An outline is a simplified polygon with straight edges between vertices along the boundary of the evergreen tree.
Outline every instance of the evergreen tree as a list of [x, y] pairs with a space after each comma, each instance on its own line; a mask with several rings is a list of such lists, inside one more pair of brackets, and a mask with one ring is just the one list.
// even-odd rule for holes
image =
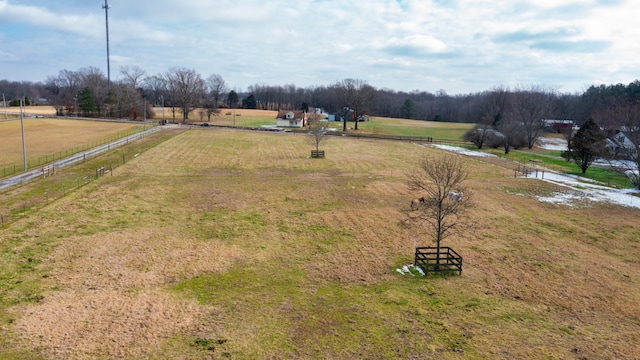
[[415, 112], [416, 112], [415, 108], [414, 103], [411, 99], [406, 99], [403, 105], [400, 110], [402, 119], [403, 118], [409, 119], [413, 119], [415, 116]]
[[606, 137], [605, 135], [593, 118], [589, 118], [580, 128], [576, 133], [568, 149], [568, 157], [580, 167], [583, 174], [586, 173], [587, 168], [599, 157], [605, 153]]
[[239, 100], [238, 98], [238, 94], [233, 90], [232, 90], [228, 93], [227, 100], [228, 106], [230, 106], [232, 108], [236, 108], [237, 105]]
[[89, 87], [85, 87], [85, 88], [81, 90], [78, 94], [77, 99], [79, 108], [86, 114], [84, 115], [89, 115], [97, 110], [95, 105], [93, 93]]
[[250, 94], [243, 102], [243, 107], [247, 109], [256, 109], [257, 107], [257, 102], [255, 96], [252, 94]]

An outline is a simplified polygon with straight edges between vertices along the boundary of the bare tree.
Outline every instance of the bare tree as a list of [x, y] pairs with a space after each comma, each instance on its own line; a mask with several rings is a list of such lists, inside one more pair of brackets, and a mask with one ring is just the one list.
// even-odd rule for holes
[[164, 99], [169, 100], [167, 94], [168, 80], [161, 74], [153, 75], [145, 78], [143, 82], [145, 91], [151, 99], [155, 105], [163, 105]]
[[50, 96], [50, 100], [55, 107], [57, 115], [62, 115], [74, 113], [77, 113], [77, 97], [81, 84], [81, 79], [79, 73], [64, 69], [66, 70], [60, 70], [58, 76], [49, 76], [45, 82], [45, 87]]
[[107, 79], [100, 69], [96, 67], [86, 67], [78, 70], [81, 83], [81, 88], [89, 89], [93, 97], [93, 102], [95, 106], [95, 109], [99, 115], [104, 111], [104, 115], [109, 115], [109, 110], [108, 105], [112, 100], [107, 92]]
[[133, 67], [126, 66], [122, 66], [120, 70], [121, 74], [125, 77], [124, 82], [125, 84], [130, 86], [135, 89], [141, 86], [141, 83], [146, 73], [143, 69], [138, 66], [131, 66]]
[[[345, 107], [351, 109], [353, 112], [353, 119], [355, 122], [355, 130], [358, 130], [358, 122], [361, 116], [364, 116], [373, 102], [375, 95], [375, 89], [364, 80], [354, 79], [346, 79], [336, 85], [340, 88], [343, 98], [343, 103]], [[343, 131], [346, 131], [346, 123], [348, 120], [345, 116], [343, 126]]]
[[517, 89], [512, 96], [513, 101], [511, 105], [511, 111], [513, 111], [514, 119], [521, 124], [527, 141], [527, 145], [530, 150], [533, 147], [540, 134], [543, 127], [543, 120], [553, 115], [553, 106], [555, 98], [555, 94], [551, 91], [539, 87], [531, 86], [533, 87], [522, 89]]
[[477, 149], [482, 149], [483, 145], [484, 145], [486, 140], [491, 137], [492, 133], [497, 133], [493, 130], [491, 125], [492, 121], [491, 117], [487, 116], [482, 116], [479, 121], [478, 124], [468, 131], [463, 137], [464, 140], [472, 142], [479, 148]]
[[526, 144], [526, 136], [522, 125], [511, 112], [507, 112], [501, 119], [496, 128], [502, 136], [503, 145], [505, 155], [510, 152], [511, 147], [518, 149]]
[[204, 82], [199, 74], [194, 70], [183, 68], [171, 68], [166, 74], [169, 90], [172, 95], [173, 103], [181, 109], [183, 116], [182, 122], [186, 123], [190, 112], [198, 105], [198, 102], [201, 98], [204, 91]]
[[572, 123], [570, 126], [564, 127], [559, 130], [559, 131], [563, 136], [567, 143], [567, 150], [561, 153], [561, 154], [567, 161], [571, 161], [571, 152], [572, 144], [575, 133], [574, 125]]
[[437, 266], [440, 265], [441, 242], [446, 238], [456, 233], [460, 233], [472, 227], [472, 222], [464, 215], [470, 206], [470, 192], [462, 187], [462, 183], [468, 178], [468, 171], [460, 156], [447, 153], [438, 157], [423, 159], [416, 170], [407, 174], [409, 188], [420, 196], [417, 200], [412, 201], [410, 210], [406, 213], [411, 224], [426, 228], [436, 242], [437, 252]]
[[134, 120], [143, 115], [148, 114], [151, 109], [147, 103], [146, 93], [142, 87], [144, 77], [146, 73], [143, 69], [137, 66], [121, 66], [120, 71], [124, 78], [116, 84], [115, 88], [112, 95], [116, 101], [114, 109], [118, 111], [118, 116], [126, 116]]
[[508, 110], [509, 106], [509, 90], [502, 87], [496, 87], [486, 94], [484, 101], [482, 112], [483, 112], [482, 117], [487, 117], [491, 122], [492, 127], [497, 125]]
[[206, 84], [208, 92], [211, 97], [214, 101], [214, 107], [217, 108], [220, 100], [224, 98], [229, 89], [221, 75], [215, 74], [211, 74], [206, 80]]
[[316, 151], [319, 151], [319, 147], [322, 142], [326, 140], [328, 136], [328, 132], [326, 128], [326, 122], [321, 121], [321, 115], [314, 109], [310, 109], [307, 120], [309, 129], [310, 141], [315, 147]]
[[622, 174], [626, 175], [636, 188], [640, 190], [640, 100], [636, 99], [622, 99], [618, 98], [613, 100], [609, 107], [609, 114], [614, 122], [616, 127], [613, 131], [613, 137], [619, 144], [624, 155], [624, 158], [629, 162], [613, 162], [615, 170]]

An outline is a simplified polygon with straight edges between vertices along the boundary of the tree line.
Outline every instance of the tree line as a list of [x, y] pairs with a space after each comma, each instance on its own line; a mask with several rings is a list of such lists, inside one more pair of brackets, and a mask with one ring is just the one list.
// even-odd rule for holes
[[[577, 163], [583, 172], [597, 159], [603, 158], [609, 161], [612, 168], [627, 176], [636, 187], [640, 188], [640, 183], [638, 171], [640, 167], [640, 80], [627, 84], [591, 86], [581, 95], [558, 95], [551, 91], [536, 87], [517, 88], [512, 91], [502, 88], [498, 88], [484, 94], [484, 106], [474, 128], [465, 134], [464, 139], [473, 142], [479, 149], [484, 146], [496, 148], [503, 147], [506, 154], [513, 148], [532, 148], [544, 131], [551, 130], [564, 134], [568, 145], [563, 155], [567, 160]], [[564, 119], [573, 119], [570, 121], [557, 119], [558, 114]]]
[[220, 107], [254, 108], [266, 110], [320, 108], [331, 113], [343, 111], [347, 107], [359, 115], [414, 119], [419, 120], [499, 124], [503, 117], [519, 117], [528, 125], [526, 139], [529, 144], [536, 133], [529, 123], [537, 118], [556, 119], [572, 119], [580, 125], [590, 117], [604, 117], [622, 101], [637, 101], [640, 97], [640, 84], [637, 80], [629, 84], [605, 85], [592, 86], [582, 93], [567, 94], [539, 86], [499, 87], [476, 93], [449, 95], [443, 89], [433, 93], [418, 90], [407, 92], [375, 87], [360, 79], [347, 79], [324, 85], [297, 87], [293, 84], [281, 85], [255, 84], [243, 91], [231, 88], [220, 75], [214, 73], [205, 78], [195, 70], [183, 68], [172, 68], [163, 73], [149, 75], [138, 66], [121, 67], [119, 80], [109, 84], [103, 72], [94, 66], [74, 70], [62, 70], [40, 82], [20, 82], [0, 80], [0, 91], [8, 101], [27, 97], [35, 104], [42, 103], [45, 98], [61, 114], [81, 114], [87, 116], [106, 116], [140, 118], [148, 105], [173, 107], [183, 120], [188, 119], [194, 109], [205, 109], [197, 115], [210, 117]]

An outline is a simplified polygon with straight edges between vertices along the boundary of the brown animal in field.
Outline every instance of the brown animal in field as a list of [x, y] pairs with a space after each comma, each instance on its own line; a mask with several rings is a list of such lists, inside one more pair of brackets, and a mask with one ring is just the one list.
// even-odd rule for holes
[[421, 203], [425, 203], [426, 201], [427, 200], [423, 197], [420, 198], [411, 200], [411, 209], [417, 209], [420, 205]]

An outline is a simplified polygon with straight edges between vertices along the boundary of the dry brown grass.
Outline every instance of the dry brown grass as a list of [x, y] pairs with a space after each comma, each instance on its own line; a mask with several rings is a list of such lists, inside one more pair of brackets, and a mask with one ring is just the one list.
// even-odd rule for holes
[[[273, 117], [274, 122], [278, 111], [272, 110], [246, 109], [235, 109], [236, 115], [240, 117], [242, 116], [255, 117]], [[234, 109], [227, 109], [221, 108], [219, 116], [232, 116]], [[162, 118], [162, 107], [154, 107], [155, 114], [155, 118]], [[165, 107], [164, 110], [165, 118], [171, 118], [172, 114], [170, 107]], [[195, 109], [191, 114], [190, 118], [196, 119], [198, 116], [198, 109]]]
[[173, 296], [162, 291], [144, 289], [134, 293], [117, 290], [88, 290], [68, 290], [55, 292], [41, 306], [25, 309], [23, 317], [31, 320], [21, 321], [16, 325], [17, 330], [30, 336], [32, 344], [37, 346], [46, 358], [67, 359], [108, 358], [140, 358], [147, 357], [150, 349], [156, 348], [177, 332], [197, 329], [201, 320], [206, 317], [206, 309], [190, 301]]
[[[55, 116], [56, 112], [55, 108], [52, 106], [25, 106], [23, 109], [23, 113], [31, 115], [32, 114], [48, 116]], [[7, 107], [7, 114], [20, 114], [20, 108], [18, 107]], [[0, 119], [2, 119], [4, 115], [4, 108], [0, 115]]]
[[[474, 193], [473, 216], [483, 225], [473, 237], [445, 241], [465, 257], [462, 277], [417, 279], [397, 274], [394, 269], [411, 261], [415, 245], [430, 244], [416, 229], [402, 226], [402, 210], [414, 195], [408, 192], [404, 175], [423, 155], [435, 156], [441, 151], [412, 144], [336, 138], [326, 143], [327, 159], [308, 159], [309, 147], [301, 136], [215, 130], [195, 130], [184, 133], [133, 160], [116, 172], [50, 205], [39, 214], [0, 231], [0, 237], [20, 233], [22, 247], [50, 241], [54, 245], [39, 267], [47, 276], [42, 282], [44, 298], [39, 302], [18, 305], [11, 310], [18, 318], [13, 328], [22, 344], [46, 358], [239, 358], [469, 358], [634, 359], [640, 351], [640, 233], [637, 226], [638, 210], [595, 203], [573, 208], [537, 202], [536, 197], [559, 189], [537, 180], [515, 178], [501, 166], [467, 158], [472, 176], [467, 185]], [[191, 345], [196, 338], [226, 339], [212, 352]]]
[[[62, 152], [81, 146], [104, 140], [112, 136], [135, 128], [136, 124], [130, 124], [94, 121], [88, 121], [42, 118], [25, 118], [24, 121], [27, 158], [36, 158], [40, 156]], [[0, 144], [0, 152], [2, 156], [0, 160], [0, 167], [15, 164], [21, 164], [23, 159], [21, 124], [19, 120], [0, 122], [0, 133], [2, 137]]]

